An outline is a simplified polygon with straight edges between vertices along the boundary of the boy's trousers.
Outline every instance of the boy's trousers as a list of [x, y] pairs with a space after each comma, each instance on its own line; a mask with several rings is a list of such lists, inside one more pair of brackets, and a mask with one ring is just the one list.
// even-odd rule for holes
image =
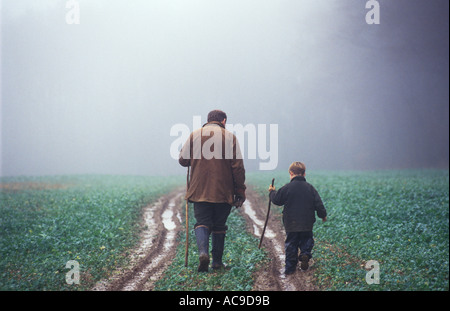
[[285, 271], [292, 271], [296, 269], [297, 264], [299, 260], [299, 256], [298, 249], [300, 249], [301, 254], [306, 254], [309, 258], [313, 257], [311, 253], [314, 245], [313, 233], [314, 232], [310, 231], [305, 232], [286, 232], [285, 249], [285, 265], [286, 263]]

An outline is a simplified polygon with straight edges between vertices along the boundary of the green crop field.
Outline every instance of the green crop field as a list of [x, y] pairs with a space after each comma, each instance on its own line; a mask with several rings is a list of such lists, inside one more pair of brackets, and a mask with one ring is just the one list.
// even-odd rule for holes
[[[141, 207], [157, 198], [173, 188], [183, 184], [183, 178], [175, 177], [163, 177], [80, 176], [21, 178], [1, 178], [0, 215], [0, 290], [89, 290], [96, 282], [110, 273], [114, 268], [127, 262], [127, 250], [135, 245], [138, 238]], [[66, 284], [65, 275], [68, 271], [65, 264], [70, 260], [77, 260], [80, 265], [80, 284], [76, 286]]]
[[[315, 276], [320, 288], [328, 290], [448, 290], [449, 258], [449, 175], [448, 170], [408, 170], [402, 171], [349, 172], [307, 172], [307, 181], [314, 185], [320, 194], [328, 212], [328, 220], [325, 224], [317, 220], [314, 231], [316, 243], [314, 253], [316, 271]], [[271, 178], [275, 177], [278, 188], [289, 181], [289, 176], [287, 172], [249, 174], [248, 181], [262, 195], [266, 195]], [[365, 265], [370, 259], [379, 262], [380, 284], [367, 284]]]
[[[329, 215], [326, 224], [319, 221], [315, 225], [314, 276], [317, 287], [322, 290], [448, 290], [449, 256], [449, 170], [409, 170], [405, 171], [344, 172], [307, 172], [307, 180], [314, 185], [321, 195]], [[129, 250], [137, 245], [142, 207], [175, 188], [184, 186], [185, 177], [64, 176], [56, 177], [21, 177], [1, 179], [0, 214], [0, 290], [89, 290], [97, 281], [106, 277], [116, 268], [127, 264]], [[231, 268], [224, 272], [196, 273], [196, 251], [194, 235], [190, 235], [189, 266], [184, 268], [184, 229], [179, 233], [177, 253], [166, 273], [155, 285], [155, 290], [252, 290], [252, 273], [263, 267], [270, 259], [265, 251], [257, 248], [258, 240], [246, 231], [245, 221], [238, 212], [232, 211], [228, 223], [229, 229], [224, 260]], [[290, 180], [286, 171], [247, 173], [247, 184], [267, 200], [267, 187], [274, 176], [277, 189]], [[65, 275], [68, 270], [65, 265], [70, 259], [80, 262], [81, 276], [80, 284], [76, 286], [66, 284]], [[380, 270], [380, 284], [367, 284], [365, 264], [371, 260], [378, 261]], [[280, 213], [281, 209], [274, 206], [273, 213]]]

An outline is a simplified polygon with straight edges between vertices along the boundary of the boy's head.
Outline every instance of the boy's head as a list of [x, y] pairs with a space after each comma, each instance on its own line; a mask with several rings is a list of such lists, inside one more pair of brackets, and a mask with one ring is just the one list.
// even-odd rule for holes
[[289, 172], [291, 176], [291, 178], [295, 176], [305, 176], [306, 167], [304, 163], [296, 161], [291, 164], [289, 168]]

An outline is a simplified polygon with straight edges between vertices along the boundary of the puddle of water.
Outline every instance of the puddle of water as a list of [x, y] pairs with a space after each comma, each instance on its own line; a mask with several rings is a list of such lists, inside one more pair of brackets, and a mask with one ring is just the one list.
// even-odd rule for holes
[[[250, 202], [246, 201], [245, 201], [243, 205], [244, 209], [244, 212], [251, 218], [254, 223], [253, 227], [254, 229], [254, 235], [257, 236], [261, 236], [261, 233], [264, 226], [265, 221], [260, 220], [256, 215], [255, 211], [252, 207]], [[274, 232], [266, 227], [266, 230], [264, 236], [266, 238], [273, 238], [276, 236]]]
[[174, 214], [172, 210], [166, 210], [162, 215], [162, 221], [164, 225], [165, 228], [170, 231], [176, 228], [176, 224], [175, 223], [172, 219], [173, 214]]

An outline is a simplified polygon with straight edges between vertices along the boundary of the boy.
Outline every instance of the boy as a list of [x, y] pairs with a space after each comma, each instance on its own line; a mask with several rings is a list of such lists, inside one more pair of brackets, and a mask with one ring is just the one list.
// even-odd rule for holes
[[[315, 188], [310, 184], [306, 182], [305, 175], [306, 166], [301, 162], [293, 162], [289, 168], [289, 172], [291, 181], [276, 192], [275, 187], [269, 186], [270, 198], [273, 203], [280, 206], [284, 205], [283, 214], [283, 223], [286, 231], [285, 250], [286, 254], [285, 259], [285, 275], [293, 274], [296, 270], [297, 263], [300, 261], [302, 270], [307, 270], [309, 266], [308, 262], [312, 256], [311, 252], [314, 245], [313, 233], [312, 231], [315, 220], [315, 212], [325, 223], [327, 214], [321, 199]], [[301, 252], [298, 257], [298, 248]]]

